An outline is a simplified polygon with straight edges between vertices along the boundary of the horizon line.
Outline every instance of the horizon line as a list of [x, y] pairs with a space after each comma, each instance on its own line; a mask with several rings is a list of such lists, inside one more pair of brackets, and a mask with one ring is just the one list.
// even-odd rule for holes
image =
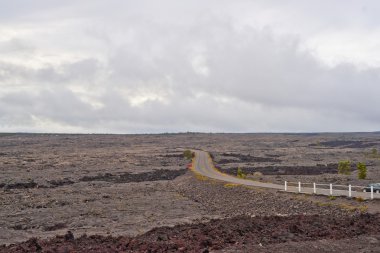
[[144, 133], [96, 133], [86, 132], [88, 133], [82, 132], [73, 133], [61, 132], [0, 132], [0, 135], [19, 134], [23, 134], [28, 135], [26, 134], [55, 135], [164, 135], [187, 134], [301, 134], [299, 135], [306, 134], [356, 134], [360, 133], [365, 134], [365, 133], [369, 134], [371, 133], [376, 134], [380, 133], [380, 131], [340, 131], [342, 132], [336, 131], [311, 131], [309, 132], [305, 131], [301, 131], [297, 132], [297, 131], [292, 132], [290, 131], [278, 132], [274, 131], [262, 132], [207, 132], [189, 131], [184, 132], [158, 132], [154, 133], [154, 132], [148, 133], [150, 132]]

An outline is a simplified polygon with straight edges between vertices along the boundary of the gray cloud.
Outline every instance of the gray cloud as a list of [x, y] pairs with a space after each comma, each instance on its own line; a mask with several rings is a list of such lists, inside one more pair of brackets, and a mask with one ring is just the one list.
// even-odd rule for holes
[[[314, 38], [319, 42], [326, 31], [339, 33], [343, 26], [354, 22], [333, 3], [323, 20], [320, 14], [327, 10], [322, 3], [313, 3], [313, 9], [299, 1], [269, 1], [253, 3], [242, 1], [233, 2], [213, 1], [179, 4], [175, 1], [153, 2], [108, 1], [106, 6], [103, 1], [80, 2], [70, 1], [64, 4], [52, 1], [38, 1], [37, 7], [26, 4], [18, 10], [14, 2], [7, 1], [8, 12], [0, 11], [0, 19], [7, 21], [0, 29], [7, 37], [0, 37], [0, 53], [4, 55], [0, 63], [0, 131], [91, 132], [136, 133], [149, 132], [195, 131], [251, 132], [258, 131], [369, 131], [378, 130], [380, 125], [380, 103], [376, 96], [380, 93], [380, 68], [371, 64], [363, 67], [363, 59], [342, 60], [334, 65], [328, 64], [306, 43]], [[361, 5], [347, 1], [347, 12], [358, 18], [355, 28], [346, 27], [345, 32], [355, 35], [359, 26], [361, 33], [376, 33], [378, 21], [369, 7], [379, 6], [375, 1], [364, 1]], [[293, 16], [294, 11], [300, 11], [302, 21]], [[299, 30], [288, 28], [301, 22]], [[307, 25], [315, 30], [309, 32]]]

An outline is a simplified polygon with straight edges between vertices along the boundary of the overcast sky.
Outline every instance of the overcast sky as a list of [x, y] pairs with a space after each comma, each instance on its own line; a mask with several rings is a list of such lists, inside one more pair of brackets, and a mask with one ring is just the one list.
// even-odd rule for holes
[[380, 1], [326, 0], [313, 1], [295, 0], [264, 0], [260, 1], [236, 0], [131, 1], [126, 0], [0, 0], [0, 132], [148, 133], [193, 131], [212, 132], [304, 132], [327, 131], [379, 131], [380, 126]]

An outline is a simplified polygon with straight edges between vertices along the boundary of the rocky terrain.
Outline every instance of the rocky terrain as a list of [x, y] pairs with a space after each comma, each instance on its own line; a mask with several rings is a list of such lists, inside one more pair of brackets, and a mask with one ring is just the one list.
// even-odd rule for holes
[[335, 201], [331, 204], [322, 205], [320, 201], [324, 203], [328, 203], [328, 198], [324, 197], [321, 198], [304, 195], [297, 195], [280, 192], [274, 190], [270, 191], [262, 189], [253, 188], [227, 183], [222, 183], [204, 178], [200, 179], [190, 175], [189, 176], [180, 178], [175, 182], [177, 190], [182, 196], [197, 203], [199, 203], [210, 213], [218, 215], [221, 217], [233, 217], [239, 215], [254, 216], [280, 216], [303, 215], [311, 215], [318, 214], [338, 216], [359, 212], [363, 205], [357, 202], [350, 205], [350, 210], [342, 208]]
[[[282, 182], [286, 180], [313, 180], [363, 185], [379, 180], [380, 158], [372, 154], [374, 149], [380, 149], [380, 134], [372, 133], [364, 134], [184, 134], [142, 135], [66, 135], [32, 134], [0, 134], [0, 246], [0, 252], [150, 252], [209, 252], [274, 252], [331, 252], [335, 249], [348, 252], [377, 252], [379, 248], [380, 202], [321, 196], [301, 195], [240, 186], [211, 180], [195, 174], [185, 168], [189, 161], [183, 157], [183, 150], [188, 148], [201, 149], [211, 152], [220, 169], [234, 175], [238, 167], [255, 180]], [[369, 172], [367, 180], [357, 180], [353, 165], [353, 175], [337, 175], [336, 166], [340, 159], [367, 163]]]
[[[365, 186], [370, 183], [375, 182], [380, 182], [380, 147], [380, 135], [375, 133], [371, 134], [358, 134], [302, 134], [298, 135], [294, 134], [274, 135], [272, 139], [266, 135], [258, 136], [254, 148], [247, 148], [248, 144], [231, 149], [227, 152], [215, 150], [212, 153], [218, 168], [222, 171], [229, 174], [236, 175], [239, 167], [250, 178], [260, 181], [278, 183], [282, 184], [285, 181], [298, 181], [310, 183], [316, 182], [321, 184], [331, 183], [339, 185], [346, 185]], [[343, 160], [349, 160], [351, 163], [351, 175], [342, 175], [338, 174], [338, 163]], [[363, 180], [358, 180], [356, 166], [360, 162], [367, 164], [367, 178]], [[275, 138], [278, 143], [272, 143]], [[252, 176], [256, 173], [257, 176]]]
[[[310, 244], [309, 241], [331, 240], [335, 243], [339, 240], [350, 238], [357, 238], [364, 235], [376, 234], [365, 247], [373, 252], [380, 249], [380, 242], [377, 238], [380, 231], [380, 215], [363, 214], [359, 215], [336, 218], [332, 216], [320, 215], [302, 215], [282, 217], [276, 216], [258, 217], [236, 216], [232, 218], [213, 220], [206, 223], [199, 223], [156, 228], [144, 234], [132, 238], [124, 236], [117, 237], [89, 236], [83, 235], [77, 238], [70, 232], [63, 236], [58, 236], [49, 240], [31, 239], [21, 244], [0, 247], [0, 252], [133, 252], [227, 252], [228, 248], [232, 247], [231, 251], [252, 252], [253, 248], [261, 252], [268, 252], [276, 248], [282, 252], [304, 252], [305, 247], [300, 248], [294, 247], [295, 243]], [[318, 246], [313, 249], [309, 247], [308, 252], [318, 252]], [[353, 252], [351, 247], [343, 246], [349, 252]]]

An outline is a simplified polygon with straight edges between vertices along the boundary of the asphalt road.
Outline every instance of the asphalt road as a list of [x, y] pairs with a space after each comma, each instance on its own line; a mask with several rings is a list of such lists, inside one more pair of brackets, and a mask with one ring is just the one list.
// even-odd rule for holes
[[[209, 178], [210, 178], [231, 183], [244, 185], [264, 188], [275, 189], [284, 191], [284, 185], [275, 184], [271, 183], [266, 183], [244, 179], [238, 178], [221, 172], [215, 168], [213, 162], [211, 158], [207, 152], [203, 151], [195, 150], [195, 157], [193, 161], [193, 170], [198, 173]], [[352, 197], [361, 197], [365, 199], [369, 199], [371, 195], [368, 191], [368, 193], [356, 191], [352, 190]], [[333, 189], [333, 196], [348, 196], [348, 190], [343, 190]], [[301, 184], [301, 193], [313, 194], [313, 187], [303, 187]], [[317, 188], [317, 194], [329, 196], [330, 194], [330, 189], [323, 189]], [[287, 192], [299, 192], [298, 187], [289, 184], [287, 188]], [[380, 194], [374, 193], [374, 198], [380, 198]]]

